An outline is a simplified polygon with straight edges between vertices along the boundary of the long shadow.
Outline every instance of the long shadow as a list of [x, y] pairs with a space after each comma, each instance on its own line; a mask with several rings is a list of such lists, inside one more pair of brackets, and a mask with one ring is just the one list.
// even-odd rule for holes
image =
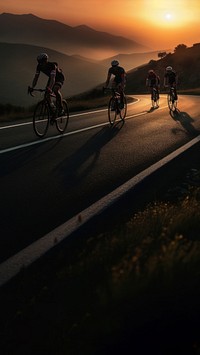
[[155, 107], [149, 107], [151, 108], [147, 111], [145, 111], [143, 112], [149, 113], [153, 112], [159, 108], [159, 106]]
[[[2, 177], [13, 172], [14, 171], [24, 166], [29, 163], [35, 159], [37, 159], [46, 154], [55, 148], [62, 138], [62, 135], [60, 138], [55, 141], [49, 142], [42, 142], [41, 140], [41, 144], [40, 147], [33, 145], [35, 146], [26, 147], [26, 149], [19, 149], [15, 151], [13, 151], [8, 154], [6, 154], [0, 155], [1, 167], [0, 173], [0, 177]], [[43, 145], [43, 149], [41, 149], [41, 145]]]
[[193, 122], [195, 121], [188, 113], [179, 111], [177, 108], [175, 111], [170, 110], [170, 116], [176, 121], [180, 122], [180, 123], [184, 129], [190, 136], [194, 137], [198, 135], [199, 135], [200, 131], [195, 128], [192, 123]]
[[111, 127], [107, 126], [103, 128], [89, 139], [89, 140], [70, 156], [64, 159], [60, 164], [55, 167], [56, 172], [60, 171], [63, 177], [64, 184], [69, 187], [76, 186], [78, 182], [83, 180], [88, 174], [90, 172], [100, 156], [100, 152], [103, 146], [104, 146], [118, 134], [122, 127], [124, 123], [122, 121], [117, 123]]

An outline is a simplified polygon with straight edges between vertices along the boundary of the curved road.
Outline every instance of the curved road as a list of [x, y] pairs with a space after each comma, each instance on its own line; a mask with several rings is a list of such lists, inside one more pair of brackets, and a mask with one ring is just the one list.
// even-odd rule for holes
[[0, 193], [1, 199], [0, 210], [1, 226], [0, 249], [0, 262], [1, 262], [49, 232], [75, 215], [143, 170], [199, 135], [200, 129], [200, 96], [179, 96], [178, 112], [175, 118], [170, 115], [166, 103], [166, 95], [161, 95], [160, 108], [153, 111], [150, 110], [150, 102], [149, 95], [137, 96], [137, 101], [129, 105], [125, 124], [119, 123], [113, 128], [108, 125], [106, 108], [86, 113], [72, 114], [66, 134], [62, 136], [58, 135], [55, 127], [51, 127], [45, 139], [41, 140], [34, 135], [31, 121], [17, 121], [7, 124], [0, 123], [0, 154], [1, 176]]

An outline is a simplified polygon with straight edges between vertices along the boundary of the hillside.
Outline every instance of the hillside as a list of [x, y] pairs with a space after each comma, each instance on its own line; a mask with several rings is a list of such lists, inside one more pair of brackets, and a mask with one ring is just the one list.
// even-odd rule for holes
[[[105, 66], [88, 61], [81, 58], [72, 57], [47, 48], [22, 44], [18, 44], [0, 43], [0, 50], [1, 54], [0, 59], [0, 67], [3, 68], [1, 75], [0, 104], [10, 103], [21, 106], [26, 105], [31, 105], [34, 103], [34, 99], [26, 94], [28, 85], [31, 85], [37, 63], [36, 58], [39, 53], [44, 51], [49, 54], [49, 60], [58, 62], [66, 77], [66, 81], [63, 87], [63, 95], [66, 97], [83, 92], [94, 87], [105, 80], [106, 74]], [[47, 81], [47, 77], [41, 73], [41, 74], [38, 84], [41, 87], [45, 85]]]
[[161, 59], [157, 60], [151, 60], [148, 64], [138, 68], [132, 70], [128, 73], [127, 80], [126, 93], [144, 93], [148, 92], [145, 86], [145, 82], [147, 74], [149, 69], [154, 69], [161, 79], [161, 89], [162, 89], [164, 77], [165, 68], [169, 65], [174, 68], [178, 75], [178, 90], [186, 91], [191, 90], [200, 89], [200, 42], [199, 44], [195, 44], [191, 47], [178, 51], [173, 52], [175, 53], [170, 53], [165, 57]]
[[54, 20], [46, 20], [38, 17], [31, 14], [17, 15], [6, 13], [0, 14], [0, 42], [16, 43], [20, 43], [32, 45], [43, 46], [62, 52], [68, 55], [76, 54], [83, 55], [87, 57], [96, 57], [104, 55], [104, 57], [118, 53], [121, 51], [125, 53], [146, 51], [147, 49], [142, 45], [129, 39], [122, 37], [109, 34], [109, 33], [97, 31], [85, 25], [74, 27], [69, 26]]
[[[44, 51], [48, 53], [51, 61], [57, 61], [64, 72], [66, 76], [66, 81], [63, 87], [63, 93], [65, 97], [67, 97], [81, 93], [91, 89], [104, 82], [106, 78], [108, 68], [112, 59], [112, 58], [102, 61], [95, 60], [78, 55], [69, 56], [54, 50], [48, 48], [23, 44], [4, 43], [0, 43], [0, 49], [1, 53], [0, 60], [0, 67], [4, 68], [1, 75], [1, 81], [3, 90], [0, 90], [0, 103], [4, 104], [11, 103], [14, 105], [26, 106], [33, 103], [33, 99], [28, 96], [26, 92], [27, 86], [31, 84], [37, 63], [36, 58], [39, 53]], [[142, 64], [146, 63], [151, 59], [157, 58], [157, 52], [150, 52], [150, 53], [125, 55], [125, 54], [118, 56], [121, 65], [122, 63], [128, 72], [129, 67], [134, 68]], [[42, 73], [38, 85], [43, 86], [46, 84], [47, 79]]]
[[[166, 52], [170, 52], [170, 50], [161, 50], [157, 51], [153, 51], [141, 53], [122, 54], [118, 54], [117, 57], [117, 58], [119, 61], [121, 66], [125, 68], [126, 71], [128, 71], [141, 65], [146, 64], [151, 60], [157, 60], [158, 58], [158, 53], [166, 51]], [[102, 64], [106, 66], [110, 65], [110, 62], [114, 59], [116, 59], [116, 56], [112, 56], [101, 61], [101, 65]]]

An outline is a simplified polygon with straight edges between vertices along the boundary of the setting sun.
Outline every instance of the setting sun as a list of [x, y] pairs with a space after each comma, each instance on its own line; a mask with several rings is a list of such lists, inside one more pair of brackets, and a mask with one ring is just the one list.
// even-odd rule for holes
[[166, 13], [165, 15], [165, 19], [169, 21], [172, 20], [173, 17], [171, 13]]
[[98, 30], [129, 38], [155, 49], [162, 47], [172, 48], [179, 43], [184, 43], [191, 45], [200, 40], [200, 28], [199, 24], [200, 10], [200, 0], [124, 0], [123, 5], [123, 12], [121, 6], [121, 0], [109, 0], [102, 5], [102, 0], [77, 0], [73, 2], [68, 2], [65, 0], [57, 0], [58, 6], [54, 7], [54, 0], [48, 0], [48, 7], [45, 5], [46, 1], [36, 0], [24, 1], [26, 0], [17, 0], [1, 1], [1, 12], [8, 12], [20, 14], [27, 13], [32, 13], [37, 16], [47, 19], [51, 19], [60, 21], [65, 24], [72, 26], [76, 26], [84, 24]]
[[[191, 11], [191, 7], [187, 5], [189, 4], [187, 0], [159, 0], [155, 0], [151, 1], [147, 0], [144, 0], [144, 8], [142, 11], [141, 16], [148, 22], [153, 23], [157, 27], [163, 27], [171, 25], [175, 27], [183, 27], [191, 23], [197, 19], [197, 15], [195, 11]], [[190, 4], [193, 2], [191, 0]]]

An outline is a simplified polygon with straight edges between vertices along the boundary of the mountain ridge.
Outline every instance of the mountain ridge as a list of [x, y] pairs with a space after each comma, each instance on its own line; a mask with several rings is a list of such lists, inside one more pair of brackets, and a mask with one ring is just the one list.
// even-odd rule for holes
[[82, 25], [73, 27], [62, 23], [56, 20], [51, 20], [43, 19], [33, 14], [24, 14], [18, 15], [7, 13], [2, 13], [0, 16], [0, 42], [17, 43], [22, 43], [43, 46], [60, 51], [68, 55], [76, 53], [86, 56], [90, 53], [89, 58], [93, 52], [93, 57], [102, 53], [109, 53], [103, 57], [116, 54], [120, 51], [127, 53], [142, 51], [147, 51], [148, 48], [134, 41], [121, 36], [116, 36], [109, 33], [95, 30], [85, 25]]

